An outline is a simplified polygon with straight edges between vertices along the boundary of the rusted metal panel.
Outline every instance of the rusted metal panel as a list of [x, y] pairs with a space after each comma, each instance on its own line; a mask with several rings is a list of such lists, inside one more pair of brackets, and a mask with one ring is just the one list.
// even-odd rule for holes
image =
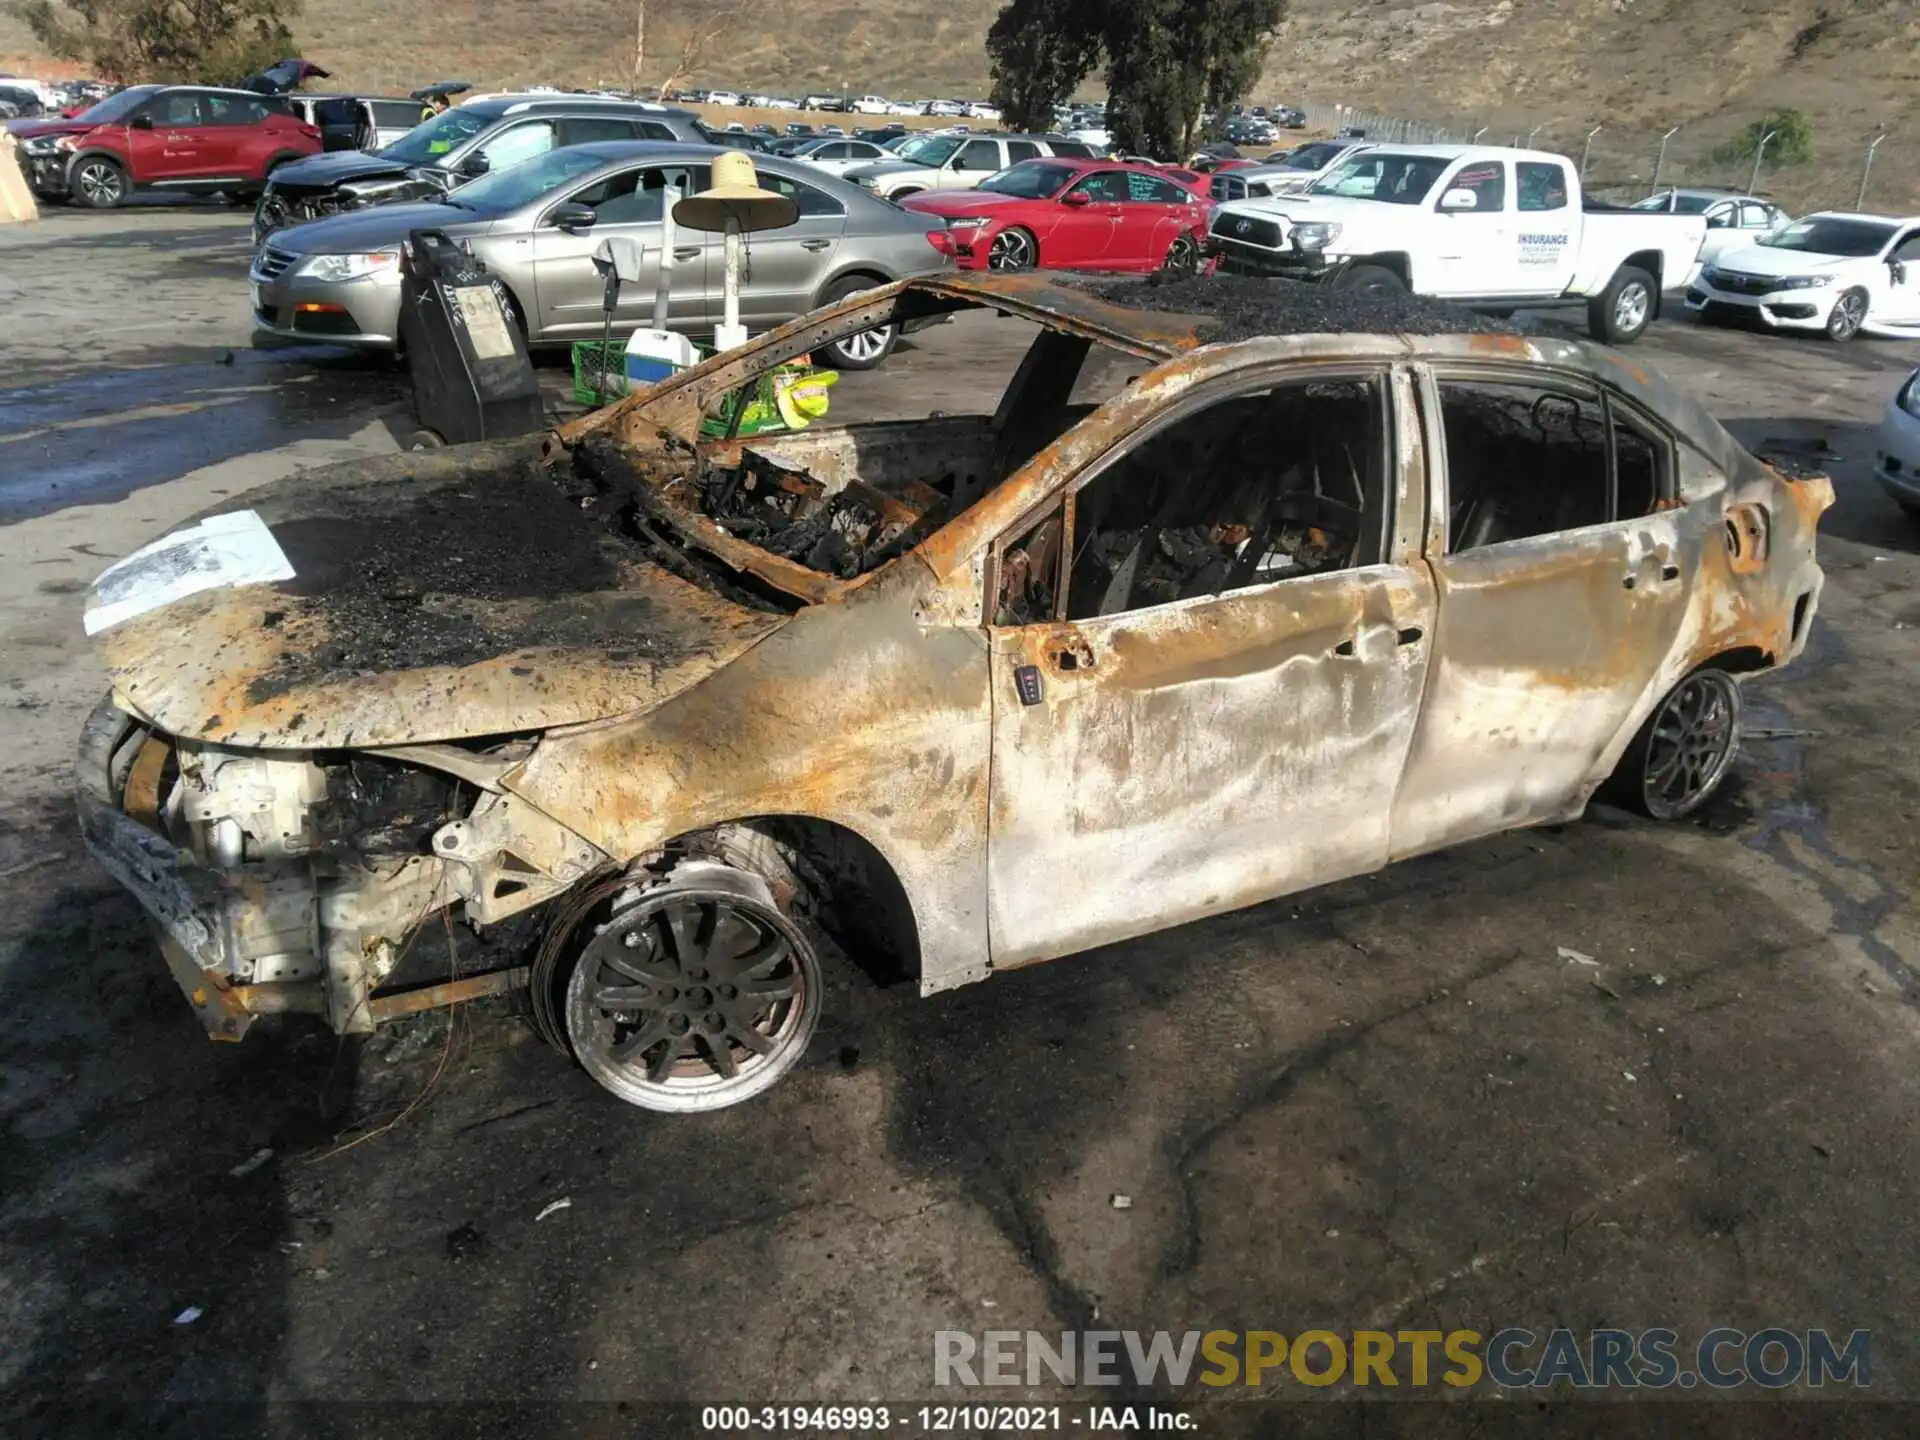
[[[1433, 624], [1433, 593], [1423, 567], [1385, 565], [1302, 578], [1095, 620], [995, 631], [990, 890], [994, 966], [1023, 964], [1213, 914], [1384, 864], [1390, 808], [1418, 714], [1427, 650], [1400, 637], [1424, 635]], [[1033, 665], [1043, 679], [1040, 704], [1016, 703], [1013, 669]], [[1038, 884], [1044, 874], [1087, 877], [1087, 884]]]
[[617, 858], [641, 855], [675, 836], [751, 816], [799, 815], [840, 824], [869, 841], [894, 868], [911, 901], [920, 933], [924, 989], [939, 988], [984, 974], [987, 773], [990, 711], [986, 643], [978, 627], [927, 628], [913, 618], [929, 576], [910, 560], [840, 604], [812, 608], [702, 684], [643, 715], [548, 735], [529, 762], [506, 780], [508, 787]]

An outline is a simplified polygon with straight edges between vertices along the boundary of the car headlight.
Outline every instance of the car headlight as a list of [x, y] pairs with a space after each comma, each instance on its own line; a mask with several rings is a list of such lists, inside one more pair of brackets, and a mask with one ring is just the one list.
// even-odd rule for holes
[[354, 281], [399, 271], [401, 256], [398, 246], [371, 252], [344, 254], [324, 254], [311, 256], [301, 263], [294, 272], [296, 276], [332, 282]]
[[1915, 372], [1904, 385], [1899, 393], [1897, 403], [1902, 410], [1916, 419], [1920, 419], [1920, 372]]
[[1782, 291], [1821, 288], [1831, 283], [1832, 276], [1815, 274], [1781, 277], [1774, 282], [1774, 290]]
[[1326, 222], [1304, 222], [1293, 227], [1291, 238], [1294, 247], [1303, 251], [1320, 251], [1337, 238], [1343, 229], [1338, 223]]

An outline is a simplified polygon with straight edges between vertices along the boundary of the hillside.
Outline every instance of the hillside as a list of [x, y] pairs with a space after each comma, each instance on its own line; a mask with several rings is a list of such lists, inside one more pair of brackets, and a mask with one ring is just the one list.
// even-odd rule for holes
[[[1774, 104], [1800, 107], [1814, 120], [1815, 162], [1769, 175], [1764, 185], [1798, 206], [1853, 203], [1865, 145], [1883, 125], [1891, 134], [1876, 160], [1870, 204], [1919, 208], [1920, 8], [1902, 0], [1501, 0], [1492, 3], [1298, 0], [1274, 47], [1259, 98], [1344, 104], [1413, 120], [1488, 130], [1488, 139], [1507, 140], [1540, 127], [1538, 140], [1577, 155], [1594, 124], [1593, 177], [1634, 184], [1650, 178], [1658, 135], [1678, 124], [1665, 173], [1670, 178], [1745, 180], [1744, 168], [1706, 158], [1733, 131]], [[304, 53], [331, 66], [343, 84], [400, 90], [454, 73], [490, 85], [625, 82], [631, 74], [634, 7], [623, 0], [445, 0], [424, 9], [393, 0], [311, 0], [297, 25]], [[746, 0], [749, 18], [693, 77], [698, 81], [789, 91], [848, 88], [901, 95], [980, 94], [988, 87], [981, 41], [999, 0]], [[661, 76], [693, 0], [651, 0], [649, 79]], [[31, 41], [17, 21], [0, 14], [0, 68], [32, 68]]]

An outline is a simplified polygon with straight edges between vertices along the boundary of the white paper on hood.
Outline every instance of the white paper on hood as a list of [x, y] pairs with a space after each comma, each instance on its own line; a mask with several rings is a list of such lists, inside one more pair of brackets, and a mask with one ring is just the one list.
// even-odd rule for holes
[[251, 509], [210, 517], [193, 527], [172, 533], [116, 562], [97, 577], [82, 623], [89, 636], [195, 593], [217, 588], [283, 581], [294, 578], [294, 571], [267, 525]]

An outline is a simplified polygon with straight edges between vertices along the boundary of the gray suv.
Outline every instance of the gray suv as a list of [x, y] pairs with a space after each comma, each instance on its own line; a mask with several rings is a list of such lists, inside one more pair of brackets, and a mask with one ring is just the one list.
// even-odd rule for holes
[[[649, 322], [654, 302], [666, 186], [689, 194], [709, 187], [713, 148], [626, 142], [569, 147], [487, 175], [433, 201], [389, 205], [294, 226], [269, 238], [255, 256], [250, 273], [255, 324], [269, 334], [371, 349], [395, 348], [402, 291], [401, 253], [411, 231], [433, 228], [462, 243], [504, 284], [529, 344], [547, 345], [600, 336], [604, 285], [591, 259], [598, 240], [619, 235], [642, 245], [647, 274], [622, 288], [612, 330], [620, 337]], [[795, 225], [754, 235], [740, 302], [741, 320], [757, 332], [823, 305], [900, 278], [949, 269], [952, 261], [929, 240], [929, 218], [899, 209], [804, 163], [760, 155], [754, 162], [761, 186], [792, 196], [799, 212]], [[722, 316], [724, 263], [720, 237], [681, 229], [677, 233], [668, 323], [675, 331], [709, 336]], [[894, 330], [888, 327], [843, 338], [822, 349], [822, 358], [836, 368], [865, 369], [881, 363], [894, 344]]]
[[573, 96], [507, 96], [490, 97], [453, 108], [419, 125], [379, 150], [322, 154], [273, 169], [256, 209], [252, 233], [256, 250], [269, 234], [285, 226], [382, 204], [437, 197], [478, 176], [554, 150], [587, 143], [629, 140], [654, 140], [695, 144], [716, 143], [692, 111], [655, 104]]

